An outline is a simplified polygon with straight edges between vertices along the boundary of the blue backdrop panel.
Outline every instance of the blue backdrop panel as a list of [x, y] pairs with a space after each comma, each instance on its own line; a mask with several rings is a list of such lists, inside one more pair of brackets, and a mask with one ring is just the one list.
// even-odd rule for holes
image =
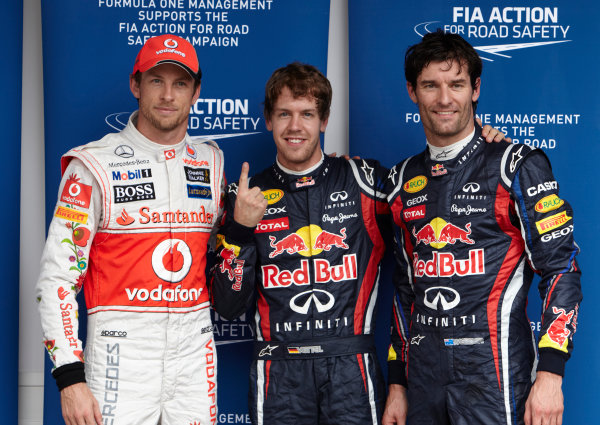
[[7, 224], [3, 232], [3, 246], [0, 258], [0, 267], [3, 271], [3, 283], [4, 291], [0, 304], [0, 319], [3, 340], [12, 347], [3, 353], [5, 365], [3, 383], [0, 389], [0, 409], [3, 413], [2, 420], [7, 423], [17, 423], [18, 365], [18, 348], [19, 265], [20, 178], [21, 136], [21, 106], [23, 7], [22, 0], [2, 3], [0, 21], [0, 39], [4, 40], [3, 65], [0, 71], [0, 90], [3, 100], [0, 110], [0, 127], [2, 128], [5, 148], [0, 163], [0, 180], [4, 182], [3, 188], [4, 206], [1, 213], [1, 221]]
[[[122, 129], [130, 113], [138, 107], [129, 90], [129, 77], [136, 54], [147, 37], [168, 32], [188, 38], [196, 47], [203, 73], [201, 97], [191, 110], [189, 135], [215, 139], [225, 153], [227, 174], [229, 181], [238, 180], [242, 161], [250, 161], [252, 175], [275, 161], [275, 150], [272, 136], [266, 130], [262, 113], [265, 83], [275, 69], [296, 60], [313, 64], [325, 72], [327, 53], [329, 2], [318, 0], [291, 2], [280, 0], [261, 0], [242, 2], [219, 0], [139, 0], [128, 1], [101, 0], [95, 1], [64, 0], [42, 2], [44, 64], [47, 206], [48, 224], [56, 201], [56, 193], [60, 179], [59, 158], [68, 148], [101, 138], [104, 134]], [[219, 385], [218, 389], [219, 423], [250, 423], [247, 414], [247, 390], [252, 336], [248, 318], [231, 322], [215, 317], [219, 362]], [[45, 395], [45, 425], [62, 423], [58, 393], [49, 372], [51, 365], [47, 359], [47, 381]]]
[[[350, 153], [379, 159], [388, 167], [425, 148], [425, 139], [417, 109], [407, 96], [403, 65], [406, 48], [420, 41], [421, 35], [438, 29], [461, 34], [478, 50], [484, 64], [478, 113], [485, 122], [500, 128], [516, 142], [529, 144], [543, 149], [552, 161], [554, 173], [560, 184], [561, 195], [571, 203], [575, 210], [576, 238], [582, 250], [579, 261], [584, 273], [582, 282], [585, 300], [582, 306], [573, 357], [568, 363], [563, 387], [566, 401], [564, 424], [595, 423], [599, 415], [598, 400], [600, 392], [597, 386], [587, 384], [600, 378], [598, 362], [591, 360], [600, 358], [600, 343], [592, 329], [594, 304], [600, 292], [596, 284], [599, 274], [594, 260], [597, 256], [600, 225], [597, 217], [600, 206], [599, 191], [593, 188], [600, 149], [597, 139], [600, 128], [600, 101], [597, 95], [600, 91], [600, 81], [595, 75], [600, 64], [600, 48], [595, 41], [600, 5], [590, 0], [576, 3], [564, 0], [536, 2], [517, 0], [511, 2], [462, 0], [454, 2], [431, 0], [426, 5], [388, 0], [354, 0], [349, 2], [350, 102]], [[529, 316], [535, 329], [539, 327], [540, 303], [535, 281], [530, 294]]]

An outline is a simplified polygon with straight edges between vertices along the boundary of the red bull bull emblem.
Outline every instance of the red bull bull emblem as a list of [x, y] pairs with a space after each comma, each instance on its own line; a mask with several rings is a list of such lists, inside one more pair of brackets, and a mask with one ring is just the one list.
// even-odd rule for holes
[[[240, 291], [242, 282], [243, 274], [243, 266], [246, 260], [241, 260], [237, 259], [234, 247], [230, 248], [225, 248], [221, 251], [220, 255], [222, 259], [220, 265], [220, 269], [221, 273], [227, 274], [229, 279], [229, 280], [234, 281], [234, 283], [231, 288], [236, 291]], [[235, 263], [235, 267], [233, 266]]]
[[431, 172], [432, 176], [439, 176], [447, 174], [447, 168], [446, 170], [443, 164], [437, 164], [433, 166], [432, 167]]
[[344, 249], [348, 249], [349, 247], [344, 241], [346, 238], [346, 228], [342, 228], [339, 235], [332, 233], [328, 232], [324, 230], [316, 237], [315, 243], [313, 247], [316, 250], [323, 249], [321, 250], [329, 251], [333, 246]]
[[312, 176], [306, 176], [299, 178], [296, 182], [296, 188], [311, 186], [315, 184], [315, 182]]
[[568, 353], [568, 341], [571, 331], [567, 329], [567, 325], [572, 323], [573, 318], [575, 314], [575, 310], [572, 310], [567, 313], [565, 309], [559, 308], [552, 306], [552, 312], [559, 315], [549, 326], [546, 334], [542, 336], [539, 345], [540, 348], [547, 347], [558, 349], [561, 351]]
[[412, 233], [415, 239], [415, 247], [420, 243], [427, 245], [430, 245], [434, 248], [441, 248], [447, 244], [455, 244], [457, 241], [471, 245], [475, 243], [475, 241], [468, 237], [471, 233], [471, 224], [470, 222], [466, 224], [464, 229], [447, 222], [437, 216], [417, 232], [414, 227]]
[[303, 256], [309, 257], [318, 254], [323, 251], [330, 251], [333, 247], [343, 249], [349, 249], [349, 247], [345, 242], [346, 236], [346, 227], [342, 228], [339, 234], [326, 231], [316, 225], [310, 225], [301, 228], [277, 241], [277, 237], [269, 235], [270, 245], [273, 250], [269, 255], [269, 258], [273, 258], [285, 252], [291, 255], [297, 253]]

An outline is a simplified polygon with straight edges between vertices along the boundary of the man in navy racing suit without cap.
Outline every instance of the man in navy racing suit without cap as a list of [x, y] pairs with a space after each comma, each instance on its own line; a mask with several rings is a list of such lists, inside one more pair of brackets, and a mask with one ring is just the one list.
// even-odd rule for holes
[[[383, 419], [383, 425], [402, 424], [470, 425], [477, 424], [558, 424], [562, 423], [563, 397], [561, 387], [565, 364], [571, 353], [581, 298], [580, 273], [575, 257], [579, 250], [573, 239], [573, 210], [560, 196], [547, 156], [541, 151], [524, 145], [483, 143], [480, 127], [472, 121], [480, 91], [481, 61], [474, 49], [459, 36], [438, 31], [424, 36], [422, 41], [407, 50], [405, 66], [408, 93], [419, 109], [428, 145], [425, 151], [394, 166], [389, 175], [389, 200], [395, 224], [395, 255], [398, 269], [395, 275], [397, 294], [394, 304], [392, 342], [389, 352], [389, 394]], [[534, 271], [541, 275], [539, 289], [542, 300], [542, 327], [538, 344], [539, 359], [526, 310], [527, 296]]]
[[[196, 142], [186, 133], [190, 108], [199, 97], [201, 72], [194, 47], [183, 38], [168, 34], [149, 39], [138, 53], [130, 80], [130, 89], [139, 102], [139, 110], [132, 114], [124, 130], [71, 150], [62, 157], [63, 173], [56, 210], [48, 232], [37, 289], [45, 345], [54, 364], [53, 375], [60, 391], [63, 417], [67, 425], [116, 424], [214, 424], [217, 420], [216, 391], [216, 358], [205, 278], [206, 253], [210, 235], [222, 212], [223, 154], [214, 143]], [[83, 286], [88, 315], [85, 363], [78, 328], [76, 295]]]
[[211, 299], [216, 312], [229, 319], [244, 313], [254, 293], [256, 298], [254, 361], [251, 370], [249, 402], [251, 420], [255, 424], [380, 424], [385, 390], [375, 353], [373, 338], [379, 277], [379, 265], [385, 248], [384, 237], [390, 234], [388, 208], [383, 187], [388, 171], [372, 160], [348, 160], [324, 156], [320, 146], [320, 133], [326, 129], [331, 99], [331, 87], [328, 80], [313, 66], [294, 63], [274, 71], [266, 86], [264, 114], [268, 130], [272, 131], [277, 151], [276, 162], [271, 166], [248, 180], [248, 164], [243, 165], [239, 182], [230, 184], [227, 190], [225, 221], [220, 231], [219, 262], [213, 270]]

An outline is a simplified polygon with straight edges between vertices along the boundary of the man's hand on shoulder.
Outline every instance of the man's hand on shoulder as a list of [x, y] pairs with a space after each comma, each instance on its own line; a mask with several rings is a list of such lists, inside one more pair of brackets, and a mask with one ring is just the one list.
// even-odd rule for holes
[[[486, 124], [482, 129], [482, 135], [488, 143], [496, 142], [500, 142], [504, 140], [510, 143], [513, 142], [511, 138], [506, 137], [506, 134], [495, 128], [490, 125]], [[476, 118], [476, 121], [481, 127], [482, 123], [479, 118]]]
[[66, 425], [102, 425], [102, 417], [100, 412], [99, 405], [97, 401], [91, 392], [86, 383], [77, 383], [64, 388], [61, 392], [61, 404], [63, 416]]
[[405, 425], [407, 413], [408, 405], [406, 390], [404, 386], [396, 384], [391, 384], [389, 387], [389, 391], [384, 412], [382, 419], [382, 425]]
[[550, 372], [538, 371], [525, 406], [525, 425], [561, 425], [564, 408], [564, 403], [562, 389], [562, 376]]
[[234, 210], [234, 220], [238, 223], [247, 227], [256, 227], [264, 215], [267, 206], [267, 202], [259, 187], [248, 188], [248, 181], [249, 163], [243, 162], [240, 177], [238, 184], [238, 190]]

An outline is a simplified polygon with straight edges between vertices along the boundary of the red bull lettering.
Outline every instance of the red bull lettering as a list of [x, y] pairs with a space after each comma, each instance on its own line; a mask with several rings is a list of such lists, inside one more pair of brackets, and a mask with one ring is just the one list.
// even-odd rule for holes
[[284, 287], [289, 287], [292, 283], [299, 286], [310, 284], [310, 279], [308, 265], [308, 260], [301, 260], [301, 267], [293, 271], [285, 270], [280, 270], [279, 267], [273, 264], [262, 266], [263, 286], [266, 289]]
[[[245, 260], [238, 260], [235, 254], [234, 248], [226, 248], [221, 251], [220, 255], [222, 260], [220, 264], [220, 269], [221, 273], [227, 274], [229, 279], [229, 280], [234, 281], [234, 283], [231, 288], [236, 291], [240, 291], [242, 282], [243, 274], [243, 267]], [[232, 266], [235, 264], [235, 267]]]
[[466, 259], [456, 259], [452, 253], [434, 251], [432, 259], [427, 261], [420, 259], [417, 253], [413, 253], [413, 268], [415, 277], [439, 277], [464, 276], [485, 274], [484, 249], [477, 249], [475, 250], [469, 250], [469, 257]]
[[357, 279], [357, 265], [356, 254], [343, 256], [343, 264], [339, 265], [331, 265], [327, 259], [314, 259], [315, 275], [315, 283], [325, 283], [330, 281], [335, 282], [340, 282], [346, 280]]

